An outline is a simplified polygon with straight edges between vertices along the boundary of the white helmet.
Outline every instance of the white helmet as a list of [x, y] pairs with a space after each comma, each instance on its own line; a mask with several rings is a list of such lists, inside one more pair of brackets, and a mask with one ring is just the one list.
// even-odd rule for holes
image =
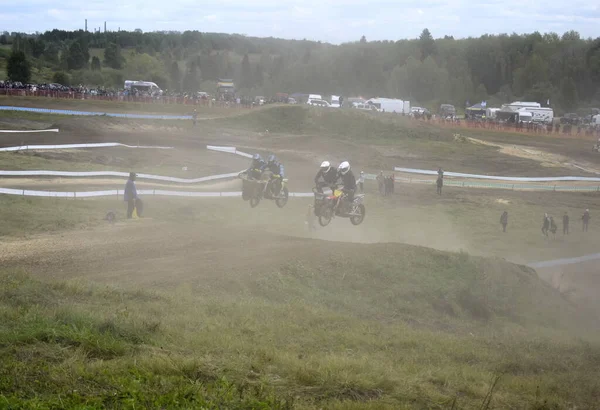
[[345, 175], [349, 170], [350, 172], [350, 166], [349, 162], [345, 161], [338, 166], [338, 170], [341, 175]]
[[329, 161], [323, 161], [321, 164], [320, 168], [323, 173], [327, 173], [331, 169], [331, 165]]

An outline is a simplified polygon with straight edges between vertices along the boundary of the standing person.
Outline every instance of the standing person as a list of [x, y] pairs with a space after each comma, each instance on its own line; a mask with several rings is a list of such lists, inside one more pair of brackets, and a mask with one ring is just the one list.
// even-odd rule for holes
[[557, 228], [557, 226], [552, 216], [550, 216], [550, 231], [552, 232], [553, 236], [554, 239], [556, 234]]
[[567, 212], [565, 212], [563, 216], [563, 235], [568, 235], [569, 233], [569, 217]]
[[549, 217], [547, 213], [545, 213], [544, 216], [543, 221], [542, 232], [547, 238], [548, 236], [548, 231], [550, 227], [550, 221]]
[[589, 209], [586, 209], [582, 217], [583, 227], [582, 225], [582, 229], [585, 233], [586, 232], [588, 231], [588, 227], [589, 221], [591, 218], [589, 213]]
[[364, 191], [364, 184], [365, 176], [364, 171], [360, 171], [360, 175], [358, 181], [359, 188], [361, 193], [365, 192]]
[[391, 195], [392, 191], [392, 188], [390, 182], [391, 182], [391, 178], [392, 177], [388, 176], [384, 178], [385, 184], [385, 196], [387, 196]]
[[385, 179], [383, 173], [383, 171], [381, 171], [377, 177], [376, 179], [377, 179], [379, 191], [382, 196], [385, 196]]
[[500, 224], [501, 224], [503, 228], [503, 232], [506, 232], [506, 228], [508, 223], [508, 212], [506, 211], [504, 211], [500, 219]]
[[136, 187], [135, 185], [136, 173], [130, 172], [129, 178], [125, 185], [124, 194], [124, 201], [127, 202], [127, 219], [131, 219], [133, 212], [135, 208], [136, 200], [138, 199]]
[[442, 176], [438, 176], [436, 183], [437, 189], [437, 194], [441, 196], [442, 194], [443, 181], [443, 177]]
[[198, 117], [197, 109], [194, 109], [192, 115], [193, 123], [193, 127], [196, 127], [197, 121], [197, 115]]

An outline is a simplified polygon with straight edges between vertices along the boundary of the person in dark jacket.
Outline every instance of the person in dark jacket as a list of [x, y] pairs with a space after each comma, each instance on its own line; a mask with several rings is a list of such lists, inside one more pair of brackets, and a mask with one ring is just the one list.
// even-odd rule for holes
[[437, 189], [437, 193], [438, 195], [442, 195], [443, 179], [443, 177], [442, 176], [438, 176], [436, 183]]
[[569, 233], [569, 217], [567, 212], [565, 212], [563, 216], [563, 235], [568, 235]]
[[284, 177], [284, 168], [282, 164], [276, 159], [275, 155], [271, 154], [268, 158], [267, 162], [264, 169], [272, 173], [271, 187], [271, 191], [273, 195], [277, 196], [280, 192], [282, 187], [282, 180]]
[[322, 188], [327, 187], [331, 187], [335, 185], [339, 177], [338, 172], [336, 168], [332, 167], [329, 161], [323, 161], [321, 165], [319, 170], [314, 179], [315, 185], [318, 191], [322, 193]]
[[587, 232], [590, 219], [591, 219], [589, 211], [589, 209], [586, 209], [582, 217], [582, 224], [583, 222], [582, 230], [585, 232]]
[[554, 239], [557, 231], [557, 226], [552, 216], [550, 216], [550, 231], [552, 232], [553, 236]]
[[338, 166], [338, 173], [340, 177], [342, 185], [342, 190], [344, 194], [341, 199], [339, 206], [342, 206], [342, 210], [346, 209], [347, 204], [350, 204], [354, 199], [354, 194], [357, 186], [355, 177], [351, 169], [349, 162], [345, 161]]
[[550, 219], [547, 213], [545, 213], [544, 216], [543, 221], [542, 232], [547, 238], [548, 236], [548, 231], [550, 227]]
[[504, 211], [500, 218], [500, 224], [501, 224], [503, 228], [503, 232], [506, 232], [506, 228], [508, 223], [508, 212], [506, 211]]
[[376, 179], [378, 183], [379, 193], [383, 196], [385, 196], [385, 178], [383, 174], [383, 171], [381, 171], [377, 177], [376, 178]]
[[250, 166], [246, 172], [250, 178], [259, 180], [266, 166], [265, 162], [258, 153], [253, 155], [252, 161]]
[[136, 173], [130, 172], [129, 178], [125, 185], [124, 194], [124, 200], [127, 204], [127, 219], [131, 219], [132, 217], [135, 206], [138, 199], [136, 187], [135, 185]]

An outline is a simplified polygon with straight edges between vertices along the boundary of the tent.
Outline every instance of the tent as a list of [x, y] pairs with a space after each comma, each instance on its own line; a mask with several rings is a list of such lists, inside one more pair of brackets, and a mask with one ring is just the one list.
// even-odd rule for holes
[[475, 118], [480, 118], [485, 117], [486, 113], [486, 107], [481, 103], [479, 103], [465, 109], [465, 117], [468, 118], [474, 119]]

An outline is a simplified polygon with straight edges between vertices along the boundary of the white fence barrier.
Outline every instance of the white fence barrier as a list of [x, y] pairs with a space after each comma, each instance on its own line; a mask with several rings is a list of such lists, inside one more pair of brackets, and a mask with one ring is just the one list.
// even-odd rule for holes
[[29, 150], [37, 150], [60, 149], [70, 149], [93, 148], [98, 148], [115, 147], [120, 146], [129, 148], [152, 149], [174, 149], [173, 147], [153, 146], [136, 146], [123, 144], [115, 142], [108, 142], [106, 143], [99, 143], [77, 144], [69, 144], [47, 145], [26, 145], [20, 146], [6, 147], [0, 148], [0, 152], [5, 152]]
[[41, 130], [0, 130], [0, 133], [34, 133], [53, 132], [59, 132], [59, 129], [43, 129]]
[[[554, 177], [516, 177], [494, 176], [451, 172], [444, 172], [444, 176], [448, 176], [462, 178], [483, 179], [494, 180], [526, 182], [541, 182], [564, 181], [577, 181], [600, 182], [600, 177], [582, 177], [576, 176]], [[433, 170], [427, 170], [407, 168], [395, 167], [394, 170], [399, 172], [428, 175], [437, 175], [437, 171]]]
[[[84, 198], [95, 197], [118, 196], [122, 197], [125, 194], [123, 190], [86, 191], [80, 192], [52, 191], [46, 191], [19, 189], [0, 188], [0, 194], [23, 196], [45, 197], [68, 198]], [[150, 189], [146, 190], [142, 189], [137, 191], [140, 196], [155, 196], [194, 197], [239, 197], [243, 194], [239, 191], [225, 192], [207, 192], [185, 191], [177, 191], [154, 189]], [[312, 197], [314, 193], [290, 193], [289, 197]]]
[[[112, 177], [125, 178], [129, 176], [129, 172], [109, 171], [87, 171], [83, 172], [61, 171], [33, 170], [22, 170], [18, 171], [6, 170], [0, 170], [0, 176], [17, 177], [47, 176], [56, 177]], [[222, 174], [189, 179], [148, 174], [137, 173], [138, 179], [144, 179], [162, 181], [173, 182], [187, 184], [194, 184], [213, 180], [233, 178], [238, 176], [239, 172], [234, 173]]]
[[209, 150], [222, 152], [229, 153], [241, 156], [248, 158], [252, 158], [252, 154], [247, 153], [240, 151], [237, 150], [236, 147], [220, 146], [215, 146], [207, 145], [207, 149]]
[[600, 253], [595, 253], [597, 254], [592, 254], [579, 257], [570, 258], [566, 258], [548, 261], [538, 262], [528, 264], [528, 266], [536, 269], [553, 267], [566, 265], [580, 263], [600, 259]]

